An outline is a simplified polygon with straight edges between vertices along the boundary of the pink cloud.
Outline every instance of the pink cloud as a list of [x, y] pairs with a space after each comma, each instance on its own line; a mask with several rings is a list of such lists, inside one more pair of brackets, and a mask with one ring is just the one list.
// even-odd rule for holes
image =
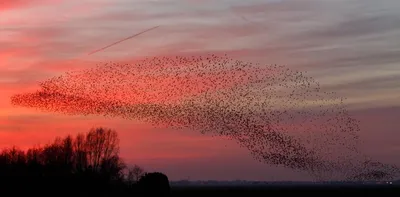
[[63, 0], [0, 0], [0, 11], [4, 11], [16, 9], [22, 8], [26, 8], [28, 7], [46, 4], [59, 2]]
[[276, 2], [260, 3], [256, 3], [245, 5], [237, 6], [233, 6], [231, 7], [232, 11], [238, 14], [262, 14], [260, 13], [271, 14], [281, 12], [289, 11], [293, 11], [305, 9], [310, 8], [310, 7], [315, 5], [315, 1], [313, 0], [305, 0], [300, 2], [298, 1], [280, 1]]

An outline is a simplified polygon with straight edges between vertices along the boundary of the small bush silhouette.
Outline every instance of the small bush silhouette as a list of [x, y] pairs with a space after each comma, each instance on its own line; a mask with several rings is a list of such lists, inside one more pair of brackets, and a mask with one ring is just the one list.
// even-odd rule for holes
[[160, 172], [154, 172], [150, 173], [147, 173], [141, 177], [141, 178], [138, 183], [138, 185], [144, 194], [162, 196], [169, 195], [170, 193], [170, 186], [168, 177], [164, 174]]

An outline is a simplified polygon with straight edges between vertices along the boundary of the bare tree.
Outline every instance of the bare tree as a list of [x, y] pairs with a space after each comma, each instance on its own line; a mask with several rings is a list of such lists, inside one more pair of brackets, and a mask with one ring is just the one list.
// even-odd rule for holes
[[62, 142], [62, 150], [64, 158], [64, 164], [69, 167], [72, 167], [74, 154], [73, 145], [73, 140], [72, 136], [69, 135], [63, 139]]
[[133, 167], [128, 168], [127, 180], [130, 184], [137, 183], [140, 179], [145, 173], [144, 169], [139, 166], [135, 164]]
[[73, 143], [74, 154], [74, 161], [75, 169], [80, 172], [85, 170], [88, 167], [87, 156], [86, 146], [85, 135], [81, 133], [77, 135]]
[[125, 163], [117, 156], [113, 156], [107, 159], [103, 159], [101, 163], [101, 167], [100, 169], [103, 175], [106, 175], [107, 179], [107, 180], [112, 181], [123, 180], [123, 169], [127, 168], [126, 167]]
[[26, 154], [27, 160], [30, 164], [43, 164], [44, 161], [43, 156], [43, 148], [40, 147], [40, 146], [36, 146], [38, 147], [35, 147], [28, 149]]
[[[52, 142], [42, 147], [34, 147], [27, 150], [26, 152], [15, 147], [0, 150], [0, 178], [5, 179], [1, 183], [3, 188], [13, 186], [38, 188], [43, 185], [47, 185], [51, 188], [58, 189], [62, 187], [69, 188], [65, 191], [76, 188], [80, 190], [85, 189], [95, 191], [105, 189], [116, 189], [120, 186], [125, 187], [124, 182], [126, 166], [118, 154], [119, 150], [117, 133], [113, 130], [101, 128], [92, 129], [87, 133], [78, 135], [73, 137], [69, 135], [61, 138], [59, 137]], [[132, 173], [138, 176], [142, 170], [133, 170]]]
[[94, 128], [89, 131], [86, 136], [86, 141], [85, 145], [89, 164], [92, 166], [93, 170], [98, 171], [103, 160], [108, 160], [115, 156], [118, 156], [119, 151], [119, 147], [118, 145], [119, 141], [117, 132], [113, 130], [100, 127], [101, 128]]
[[21, 150], [15, 146], [11, 147], [13, 148], [7, 149], [3, 149], [2, 153], [1, 153], [4, 158], [6, 163], [9, 164], [16, 164], [25, 163], [26, 155], [25, 157], [25, 152]]

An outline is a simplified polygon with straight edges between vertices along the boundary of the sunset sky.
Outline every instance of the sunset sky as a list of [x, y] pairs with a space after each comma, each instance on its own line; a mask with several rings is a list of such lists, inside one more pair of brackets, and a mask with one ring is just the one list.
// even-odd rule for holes
[[[164, 172], [173, 180], [190, 178], [191, 180], [204, 179], [230, 180], [235, 179], [262, 180], [309, 180], [308, 176], [303, 173], [259, 163], [253, 160], [247, 151], [230, 141], [207, 136], [191, 131], [178, 131], [154, 128], [144, 123], [98, 117], [64, 116], [10, 105], [10, 96], [19, 93], [33, 91], [38, 88], [38, 82], [68, 71], [89, 68], [103, 61], [131, 61], [145, 57], [186, 54], [225, 53], [238, 59], [266, 64], [277, 64], [301, 71], [307, 71], [307, 75], [315, 78], [325, 90], [334, 91], [347, 98], [346, 103], [353, 116], [361, 121], [362, 148], [367, 155], [385, 163], [400, 164], [400, 120], [400, 1], [396, 0], [178, 0], [0, 0], [0, 147], [17, 146], [23, 148], [46, 143], [58, 136], [88, 131], [91, 127], [102, 126], [117, 129], [121, 139], [121, 154], [126, 162], [139, 164], [149, 171], [155, 170]], [[90, 52], [154, 26], [161, 27], [89, 56]]]

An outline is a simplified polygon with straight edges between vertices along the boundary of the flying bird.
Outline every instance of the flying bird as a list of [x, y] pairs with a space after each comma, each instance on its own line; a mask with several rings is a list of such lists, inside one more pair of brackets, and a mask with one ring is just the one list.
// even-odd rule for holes
[[160, 26], [157, 26], [150, 28], [133, 35], [123, 39], [111, 44], [101, 48], [93, 51], [89, 53], [88, 54], [88, 55], [92, 55], [93, 54], [104, 50], [110, 47], [120, 43], [124, 41], [128, 40], [135, 37], [147, 32], [155, 29], [159, 27]]

